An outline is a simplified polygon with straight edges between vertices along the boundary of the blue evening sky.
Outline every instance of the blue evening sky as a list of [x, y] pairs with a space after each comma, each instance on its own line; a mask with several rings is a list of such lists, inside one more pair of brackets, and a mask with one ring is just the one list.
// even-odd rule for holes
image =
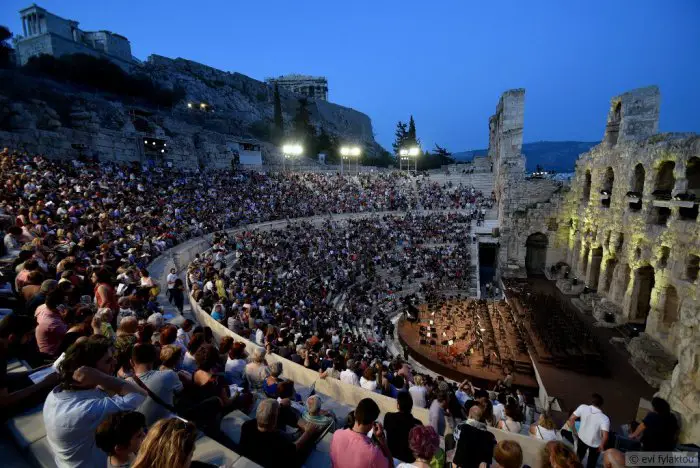
[[[662, 93], [660, 131], [700, 131], [700, 0], [585, 0], [581, 1], [385, 0], [211, 1], [171, 0], [42, 0], [39, 5], [60, 16], [77, 20], [84, 30], [108, 29], [129, 37], [134, 55], [145, 60], [150, 53], [186, 58], [229, 71], [237, 71], [258, 79], [292, 72], [327, 76], [331, 101], [363, 111], [372, 118], [376, 137], [383, 146], [390, 148], [396, 122], [414, 115], [419, 136], [427, 148], [437, 143], [453, 151], [485, 147], [488, 141], [487, 118], [493, 113], [501, 92], [510, 88], [526, 87], [525, 141], [552, 140], [601, 140], [610, 97], [630, 89], [657, 83]], [[0, 1], [0, 24], [6, 24], [15, 32], [21, 32], [18, 10], [29, 5], [30, 1], [6, 0]]]

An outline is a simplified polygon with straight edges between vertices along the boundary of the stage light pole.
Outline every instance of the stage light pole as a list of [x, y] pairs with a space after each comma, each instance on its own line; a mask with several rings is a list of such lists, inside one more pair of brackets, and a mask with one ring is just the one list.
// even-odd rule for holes
[[413, 157], [414, 159], [414, 169], [417, 173], [417, 159], [420, 153], [420, 148], [416, 146], [411, 146], [413, 147], [403, 148], [399, 150], [400, 163], [400, 171], [405, 160], [406, 162], [409, 173], [411, 169], [410, 164], [410, 158]]
[[283, 160], [283, 171], [286, 172], [286, 160], [293, 158], [300, 156], [303, 152], [303, 148], [300, 144], [296, 143], [289, 143], [291, 144], [286, 144], [282, 146]]
[[349, 146], [344, 146], [340, 148], [341, 160], [341, 175], [345, 174], [344, 173], [344, 161], [350, 161], [350, 157], [355, 158], [357, 164], [357, 172], [359, 175], [359, 158], [361, 154], [361, 148], [357, 146], [347, 147]]

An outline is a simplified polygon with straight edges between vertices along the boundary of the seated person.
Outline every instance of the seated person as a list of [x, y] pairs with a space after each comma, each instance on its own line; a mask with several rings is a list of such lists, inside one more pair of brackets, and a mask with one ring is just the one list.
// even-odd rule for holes
[[49, 366], [49, 364], [31, 371], [7, 373], [7, 365], [10, 358], [23, 356], [26, 344], [36, 347], [33, 341], [34, 329], [33, 318], [13, 313], [3, 318], [0, 322], [0, 421], [7, 419], [37, 405], [44, 400], [49, 392], [58, 382], [58, 375], [54, 372], [35, 385], [29, 377], [30, 374]]
[[454, 437], [457, 439], [457, 446], [453, 461], [454, 465], [461, 468], [478, 468], [481, 463], [490, 464], [493, 456], [493, 452], [495, 444], [495, 436], [487, 430], [486, 424], [481, 422], [482, 416], [482, 408], [479, 406], [472, 406], [469, 411], [469, 416], [466, 422], [459, 425]]
[[331, 413], [322, 409], [322, 399], [317, 395], [310, 395], [306, 401], [306, 408], [302, 414], [302, 419], [304, 423], [313, 424], [324, 430], [326, 427], [335, 425], [335, 416]]
[[280, 377], [283, 367], [281, 362], [277, 361], [270, 364], [269, 367], [269, 371], [270, 373], [264, 381], [263, 380], [262, 388], [265, 394], [269, 397], [273, 398], [277, 396], [277, 391], [278, 385], [282, 380]]
[[245, 351], [245, 344], [242, 342], [238, 342], [233, 344], [229, 351], [228, 358], [226, 361], [225, 370], [226, 377], [229, 384], [233, 384], [243, 388], [247, 383], [245, 377], [246, 359], [247, 355]]
[[523, 454], [521, 446], [518, 442], [511, 440], [501, 440], [497, 445], [494, 451], [493, 457], [495, 461], [494, 468], [521, 468], [523, 461]]
[[176, 418], [160, 420], [150, 428], [140, 448], [131, 468], [188, 468], [202, 465], [192, 461], [196, 441], [199, 435], [195, 424]]
[[[393, 465], [392, 457], [387, 444], [382, 425], [375, 421], [380, 413], [378, 405], [371, 398], [365, 398], [359, 402], [354, 413], [354, 424], [352, 428], [336, 431], [333, 436], [330, 454], [333, 468], [362, 468], [366, 467], [379, 468], [388, 468]], [[368, 434], [372, 431], [372, 439]]]
[[105, 466], [107, 462], [107, 455], [95, 446], [95, 432], [100, 423], [113, 413], [136, 410], [146, 399], [147, 393], [134, 383], [113, 377], [115, 370], [115, 363], [112, 345], [108, 338], [101, 335], [93, 335], [83, 341], [79, 341], [68, 349], [63, 360], [59, 366], [60, 384], [51, 391], [45, 401], [43, 412], [46, 437], [58, 467], [92, 467]]
[[112, 414], [99, 425], [95, 434], [95, 442], [98, 447], [108, 455], [108, 467], [112, 468], [123, 467], [129, 467], [133, 461], [146, 435], [146, 421], [144, 415], [136, 411], [126, 411]]
[[272, 399], [265, 399], [259, 404], [256, 414], [256, 419], [245, 422], [242, 427], [240, 445], [241, 454], [265, 468], [275, 468], [285, 466], [301, 466], [313, 447], [318, 428], [314, 425], [309, 425], [300, 438], [293, 443], [278, 430], [278, 417], [280, 404]]
[[440, 439], [435, 430], [432, 426], [417, 425], [410, 430], [407, 437], [407, 444], [412, 453], [413, 463], [399, 463], [396, 468], [430, 468], [433, 466], [444, 466], [444, 453], [440, 448]]

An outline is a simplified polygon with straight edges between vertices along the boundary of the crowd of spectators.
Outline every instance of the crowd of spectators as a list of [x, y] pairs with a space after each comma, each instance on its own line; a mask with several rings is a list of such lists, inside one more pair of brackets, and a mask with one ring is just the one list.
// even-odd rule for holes
[[[204, 465], [192, 459], [199, 430], [228, 445], [220, 427], [223, 416], [237, 409], [256, 417], [243, 425], [238, 451], [264, 466], [299, 466], [322, 435], [335, 430], [330, 454], [335, 467], [388, 466], [393, 456], [408, 466], [443, 466], [449, 455], [457, 466], [471, 467], [494, 460], [508, 468], [522, 465], [518, 444], [496, 444], [487, 426], [523, 433], [525, 396], [501, 385], [495, 394], [414, 372], [408, 364], [388, 351], [384, 338], [393, 331], [390, 317], [402, 307], [396, 292], [412, 287], [422, 296], [470, 286], [468, 223], [481, 220], [493, 200], [469, 187], [435, 184], [397, 173], [344, 177], [339, 175], [234, 173], [230, 171], [191, 172], [87, 161], [57, 161], [6, 151], [0, 152], [0, 226], [4, 233], [0, 283], [0, 417], [5, 420], [41, 403], [48, 444], [58, 467], [132, 466], [165, 468]], [[245, 344], [226, 337], [216, 342], [212, 330], [176, 316], [175, 309], [183, 313], [186, 285], [174, 270], [163, 285], [147, 271], [151, 260], [179, 242], [215, 231], [214, 248], [194, 261], [185, 278], [198, 305], [231, 330], [256, 342], [260, 347], [248, 356]], [[279, 363], [266, 359], [271, 352], [316, 371], [321, 379], [335, 379], [395, 398], [399, 411], [378, 424], [379, 408], [371, 398], [364, 399], [345, 420], [323, 409], [323, 399], [312, 392], [303, 400]], [[418, 209], [463, 210], [457, 213], [375, 215], [364, 219], [329, 220], [321, 223], [292, 222], [282, 231], [248, 230], [229, 236], [220, 231], [261, 221], [345, 212], [408, 211]], [[413, 407], [429, 407], [430, 421], [426, 427], [410, 415]], [[8, 362], [19, 359], [29, 364], [31, 372], [7, 374]], [[556, 446], [550, 460], [566, 459], [569, 449]], [[547, 438], [545, 421], [532, 437]], [[171, 309], [158, 300], [164, 287]], [[643, 432], [660, 424], [650, 419]]]

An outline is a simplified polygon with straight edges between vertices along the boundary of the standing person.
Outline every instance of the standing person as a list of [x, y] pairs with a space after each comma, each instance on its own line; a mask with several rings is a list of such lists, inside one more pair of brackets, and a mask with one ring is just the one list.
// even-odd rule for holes
[[67, 350], [64, 359], [59, 366], [60, 384], [52, 390], [46, 399], [43, 410], [43, 416], [47, 440], [58, 468], [88, 468], [106, 466], [108, 456], [95, 445], [95, 433], [97, 428], [109, 415], [121, 411], [135, 411], [146, 399], [146, 392], [135, 384], [112, 376], [115, 370], [115, 362], [111, 342], [105, 336], [95, 335], [82, 342], [76, 343]]
[[587, 468], [595, 468], [598, 459], [598, 455], [604, 451], [608, 438], [610, 423], [609, 418], [602, 412], [603, 398], [600, 394], [594, 393], [590, 405], [580, 405], [574, 412], [569, 420], [569, 426], [573, 428], [577, 419], [581, 420], [578, 436], [577, 454], [580, 460], [583, 460], [584, 456], [588, 454]]
[[169, 289], [169, 299], [176, 307], [182, 315], [184, 308], [184, 285], [182, 280], [178, 278], [175, 278], [173, 289]]
[[175, 281], [178, 279], [175, 268], [171, 268], [170, 273], [168, 274], [166, 279], [167, 283], [167, 289], [166, 293], [169, 303], [173, 305], [173, 291], [175, 287]]
[[446, 421], [445, 414], [449, 404], [449, 398], [447, 392], [439, 391], [435, 399], [431, 404], [429, 411], [429, 423], [435, 430], [439, 436], [444, 436], [446, 428]]
[[[354, 414], [355, 420], [352, 428], [340, 430], [335, 432], [332, 439], [330, 453], [332, 468], [389, 468], [391, 464], [391, 454], [387, 444], [382, 425], [375, 422], [380, 413], [378, 405], [371, 398], [365, 398], [359, 402]], [[372, 440], [368, 435], [372, 430]]]
[[400, 392], [397, 397], [397, 402], [398, 412], [386, 414], [384, 420], [385, 429], [387, 434], [387, 439], [388, 445], [393, 457], [405, 462], [413, 462], [415, 458], [409, 446], [409, 433], [413, 427], [421, 425], [421, 422], [412, 415], [413, 400], [408, 392]]

